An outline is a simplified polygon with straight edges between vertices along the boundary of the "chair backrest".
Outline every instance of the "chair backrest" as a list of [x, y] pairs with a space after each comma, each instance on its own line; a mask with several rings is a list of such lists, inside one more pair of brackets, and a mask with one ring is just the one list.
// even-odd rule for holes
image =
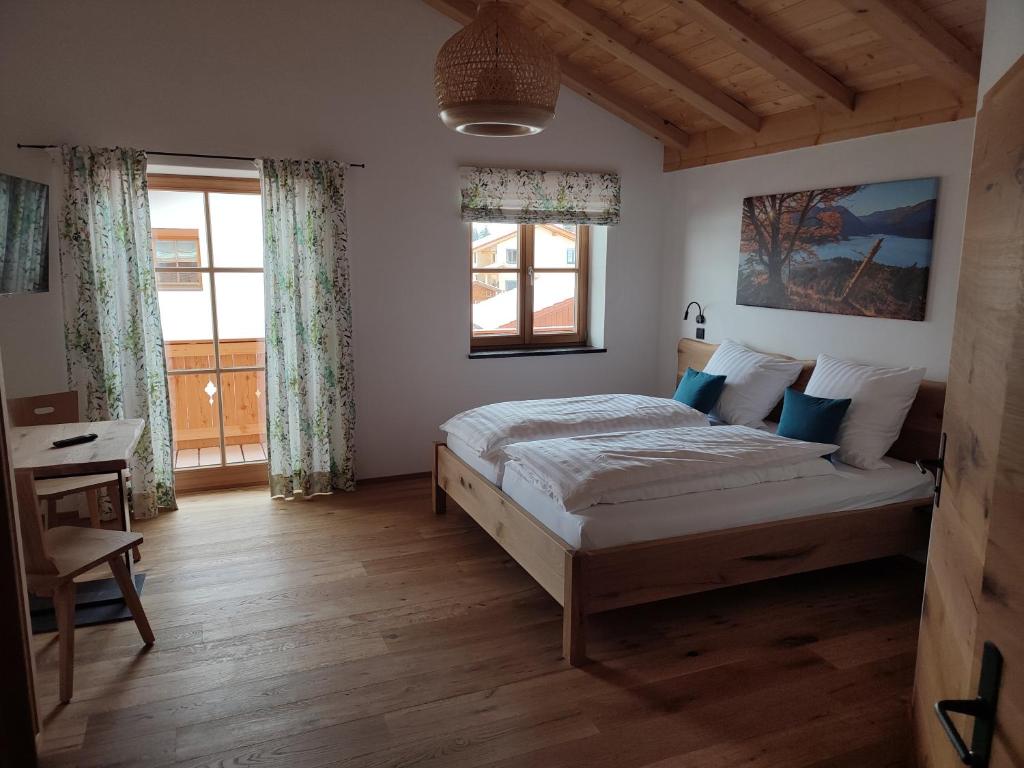
[[57, 575], [58, 569], [46, 548], [32, 470], [15, 470], [15, 480], [23, 556], [26, 574], [30, 576], [37, 575]]
[[79, 412], [78, 394], [75, 390], [20, 398], [13, 398], [8, 400], [9, 417], [11, 426], [19, 427], [73, 423], [80, 421]]

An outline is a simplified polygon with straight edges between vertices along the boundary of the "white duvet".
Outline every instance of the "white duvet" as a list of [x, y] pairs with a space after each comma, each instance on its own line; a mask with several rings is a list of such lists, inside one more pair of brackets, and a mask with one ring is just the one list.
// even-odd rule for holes
[[506, 446], [504, 452], [519, 470], [567, 512], [578, 512], [598, 504], [614, 504], [835, 473], [832, 463], [820, 457], [835, 452], [837, 445], [798, 441], [743, 426], [708, 426], [582, 436], [525, 442]]
[[505, 447], [519, 442], [605, 433], [693, 426], [707, 426], [709, 422], [705, 414], [673, 399], [627, 394], [607, 394], [565, 398], [515, 401], [485, 405], [460, 413], [441, 425], [441, 430], [458, 438], [486, 460], [498, 460]]

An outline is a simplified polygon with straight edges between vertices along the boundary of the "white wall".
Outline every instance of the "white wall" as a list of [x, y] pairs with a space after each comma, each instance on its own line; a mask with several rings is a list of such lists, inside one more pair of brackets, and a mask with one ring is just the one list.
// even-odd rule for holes
[[1024, 0], [987, 0], [983, 49], [978, 94], [978, 104], [980, 109], [983, 97], [991, 87], [1024, 53]]
[[[821, 352], [882, 364], [927, 366], [929, 378], [945, 379], [948, 369], [973, 135], [973, 120], [965, 120], [671, 173], [666, 176], [665, 269], [662, 328], [659, 364], [661, 391], [667, 391], [675, 379], [674, 342], [682, 335], [694, 337], [694, 320], [682, 321], [683, 307], [691, 300], [701, 301], [707, 313], [707, 340], [717, 342], [730, 337], [764, 350], [812, 359]], [[736, 306], [736, 293], [742, 200], [747, 196], [812, 188], [930, 176], [940, 176], [938, 209], [925, 322], [914, 322]]]
[[[606, 391], [654, 391], [657, 356], [662, 224], [662, 156], [659, 144], [568, 90], [562, 90], [554, 125], [538, 137], [508, 140], [467, 138], [445, 130], [436, 116], [432, 82], [435, 51], [458, 26], [418, 0], [235, 0], [166, 2], [48, 0], [4, 5], [0, 48], [0, 170], [44, 181], [52, 179], [46, 154], [15, 149], [15, 142], [62, 142], [262, 156], [334, 158], [368, 163], [349, 172], [348, 195], [357, 381], [358, 474], [367, 477], [426, 470], [437, 424], [453, 413], [486, 400]], [[619, 171], [623, 182], [623, 224], [608, 231], [607, 273], [597, 292], [607, 294], [604, 310], [606, 354], [469, 361], [467, 231], [457, 214], [457, 166], [474, 163], [536, 168], [572, 168]], [[63, 389], [65, 382], [60, 292], [0, 298], [0, 337], [9, 396]], [[59, 286], [55, 255], [51, 286]]]

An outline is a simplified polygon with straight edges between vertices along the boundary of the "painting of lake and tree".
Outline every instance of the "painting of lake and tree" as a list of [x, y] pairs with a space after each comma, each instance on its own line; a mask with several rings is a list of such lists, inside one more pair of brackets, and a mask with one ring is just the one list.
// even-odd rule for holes
[[737, 303], [750, 306], [923, 321], [931, 261], [938, 183], [936, 177], [748, 197], [743, 203]]

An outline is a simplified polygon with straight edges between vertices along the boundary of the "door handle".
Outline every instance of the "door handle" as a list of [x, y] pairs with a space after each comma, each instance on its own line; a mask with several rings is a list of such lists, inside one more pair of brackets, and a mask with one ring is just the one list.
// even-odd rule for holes
[[[994, 644], [985, 641], [983, 652], [978, 694], [975, 699], [953, 700], [940, 700], [935, 705], [936, 715], [962, 763], [973, 768], [988, 768], [995, 725], [995, 719], [1002, 665], [1002, 655]], [[975, 719], [970, 748], [966, 743], [950, 717], [950, 713], [964, 714]]]

